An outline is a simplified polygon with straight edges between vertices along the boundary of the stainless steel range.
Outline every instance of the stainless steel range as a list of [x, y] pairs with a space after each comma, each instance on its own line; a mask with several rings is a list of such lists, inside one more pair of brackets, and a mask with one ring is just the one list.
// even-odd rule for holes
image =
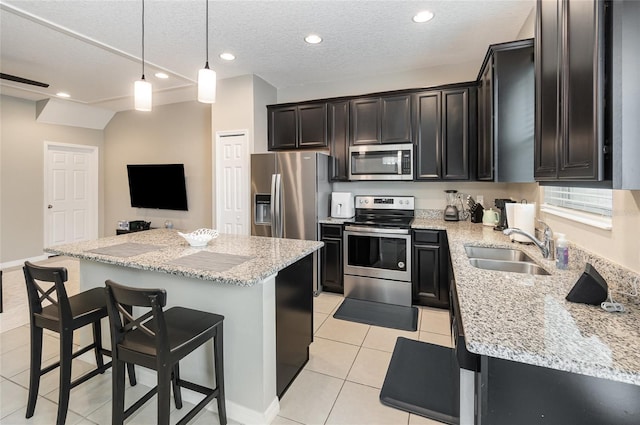
[[345, 223], [344, 240], [344, 293], [345, 297], [407, 306], [411, 305], [412, 296], [411, 275], [411, 235], [410, 226], [414, 216], [415, 204], [414, 197], [374, 196], [355, 196], [356, 214], [352, 221]]

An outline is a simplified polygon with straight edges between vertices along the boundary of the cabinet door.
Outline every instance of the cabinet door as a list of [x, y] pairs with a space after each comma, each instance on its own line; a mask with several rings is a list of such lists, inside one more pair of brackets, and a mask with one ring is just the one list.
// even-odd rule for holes
[[343, 293], [343, 267], [342, 244], [342, 239], [327, 238], [323, 238], [322, 241], [325, 244], [321, 251], [321, 276], [323, 289], [332, 292]]
[[298, 129], [297, 106], [289, 106], [287, 107], [274, 107], [269, 109], [268, 130], [268, 146], [269, 150], [289, 149], [295, 149], [297, 146]]
[[468, 89], [454, 89], [442, 91], [442, 179], [462, 180], [469, 179], [469, 145], [468, 141], [469, 127], [469, 118]]
[[380, 98], [351, 99], [350, 109], [351, 121], [351, 142], [353, 145], [380, 144]]
[[382, 109], [381, 118], [381, 143], [408, 143], [412, 142], [411, 107], [411, 95], [403, 95], [401, 96], [381, 97], [381, 105]]
[[442, 156], [441, 141], [441, 91], [430, 91], [417, 94], [414, 96], [415, 102], [415, 109], [417, 118], [416, 123], [416, 134], [415, 138], [416, 144], [416, 180], [436, 180], [441, 178], [441, 160]]
[[303, 148], [316, 148], [327, 147], [327, 106], [325, 102], [318, 104], [307, 104], [298, 106], [298, 126], [299, 130], [298, 147]]
[[349, 101], [342, 101], [340, 102], [332, 102], [328, 104], [329, 135], [329, 147], [332, 158], [332, 166], [331, 181], [348, 181], [348, 151], [349, 143], [348, 139], [349, 131]]
[[441, 294], [440, 287], [440, 259], [441, 251], [439, 245], [414, 245], [413, 250], [413, 302], [422, 305], [438, 306], [440, 302], [441, 295], [448, 296], [448, 294]]
[[536, 127], [534, 159], [534, 177], [538, 180], [555, 180], [557, 176], [558, 154], [558, 147], [560, 135], [560, 88], [559, 81], [560, 75], [559, 50], [561, 41], [560, 37], [559, 2], [555, 0], [538, 0], [535, 43], [536, 59]]
[[558, 175], [560, 179], [579, 180], [602, 180], [604, 157], [602, 151], [604, 135], [603, 110], [604, 89], [603, 54], [604, 32], [604, 10], [602, 1], [571, 0], [563, 2], [563, 44], [566, 48], [563, 55], [561, 88], [564, 87], [562, 95], [564, 99]]
[[492, 56], [489, 60], [482, 74], [478, 94], [478, 133], [477, 166], [477, 180], [491, 181], [494, 180], [494, 137], [493, 130], [494, 126], [493, 89], [493, 79], [494, 61]]

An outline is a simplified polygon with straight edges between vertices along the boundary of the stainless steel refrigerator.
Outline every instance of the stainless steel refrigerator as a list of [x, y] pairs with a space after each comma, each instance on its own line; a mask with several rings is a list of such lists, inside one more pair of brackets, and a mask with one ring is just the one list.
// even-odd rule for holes
[[[312, 240], [319, 240], [319, 229], [318, 220], [327, 218], [329, 214], [329, 200], [331, 189], [328, 172], [328, 155], [318, 152], [292, 151], [251, 155], [251, 191], [252, 207], [251, 234], [257, 236]], [[317, 255], [314, 255], [315, 270], [314, 291], [319, 292]]]

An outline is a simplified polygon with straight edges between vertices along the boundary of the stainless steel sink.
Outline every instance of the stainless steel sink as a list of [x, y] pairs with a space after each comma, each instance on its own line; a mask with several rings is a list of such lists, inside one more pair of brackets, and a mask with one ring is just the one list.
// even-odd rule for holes
[[468, 245], [464, 247], [469, 258], [509, 261], [516, 261], [534, 263], [536, 262], [528, 255], [522, 251], [516, 249], [489, 247]]
[[499, 271], [522, 273], [540, 275], [549, 275], [549, 273], [543, 268], [531, 262], [498, 260], [482, 258], [470, 258], [469, 261], [475, 267], [483, 269]]

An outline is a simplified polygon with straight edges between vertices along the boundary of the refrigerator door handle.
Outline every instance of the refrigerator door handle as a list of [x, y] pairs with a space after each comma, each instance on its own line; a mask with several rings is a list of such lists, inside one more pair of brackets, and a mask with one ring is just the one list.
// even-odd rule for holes
[[284, 221], [282, 207], [282, 183], [281, 174], [277, 174], [276, 185], [277, 183], [276, 192], [277, 194], [276, 213], [278, 219], [277, 224], [278, 228], [277, 237], [282, 238], [283, 236], [283, 229]]
[[270, 209], [271, 217], [271, 236], [276, 237], [277, 220], [276, 209], [276, 204], [277, 198], [276, 191], [277, 183], [276, 185], [277, 174], [272, 174], [271, 179]]

